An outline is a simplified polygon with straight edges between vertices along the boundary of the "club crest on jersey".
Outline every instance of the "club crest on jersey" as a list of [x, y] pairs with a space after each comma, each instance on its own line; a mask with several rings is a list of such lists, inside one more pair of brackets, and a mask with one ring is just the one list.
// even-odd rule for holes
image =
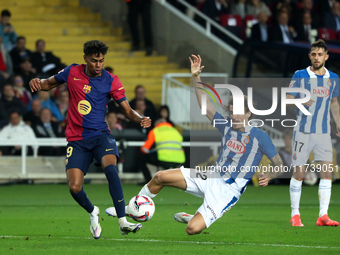
[[332, 86], [332, 81], [329, 79], [328, 78], [327, 84], [328, 86]]
[[92, 109], [91, 104], [86, 100], [81, 100], [78, 104], [78, 112], [83, 115], [86, 115], [90, 113]]
[[312, 94], [318, 97], [326, 97], [330, 95], [330, 90], [328, 88], [319, 86], [317, 87], [312, 89]]
[[250, 137], [248, 136], [247, 135], [243, 141], [244, 144], [248, 144], [250, 141]]
[[246, 150], [246, 148], [244, 144], [239, 141], [238, 141], [234, 139], [231, 139], [227, 141], [227, 145], [226, 143], [228, 149], [233, 152], [237, 154], [243, 154]]
[[83, 90], [84, 93], [87, 94], [91, 92], [91, 86], [87, 85], [84, 85]]
[[296, 160], [297, 158], [296, 153], [294, 153], [293, 158], [293, 160]]

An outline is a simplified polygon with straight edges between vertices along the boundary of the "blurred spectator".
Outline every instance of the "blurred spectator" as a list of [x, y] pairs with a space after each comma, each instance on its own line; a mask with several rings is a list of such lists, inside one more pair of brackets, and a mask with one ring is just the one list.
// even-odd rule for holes
[[111, 67], [110, 66], [106, 66], [104, 69], [109, 72], [109, 73], [114, 74], [114, 69]]
[[[52, 115], [51, 111], [47, 108], [43, 108], [40, 113], [40, 118], [39, 122], [36, 122], [32, 127], [36, 136], [36, 137], [43, 138], [50, 138], [65, 137], [65, 136], [59, 123], [55, 122], [52, 121]], [[39, 154], [44, 156], [49, 155], [62, 155], [64, 150], [61, 147], [57, 146], [43, 146], [45, 147], [40, 147], [38, 152]]]
[[[162, 167], [166, 169], [173, 168], [177, 167], [185, 162], [185, 155], [182, 146], [183, 136], [169, 123], [164, 119], [162, 118], [157, 120], [155, 124], [155, 128], [149, 132], [147, 140], [141, 148], [141, 153], [139, 161], [139, 170], [143, 173], [146, 183], [151, 180], [151, 175], [149, 170], [147, 167], [147, 163]], [[156, 149], [150, 149], [153, 145]]]
[[251, 39], [257, 41], [267, 42], [268, 40], [269, 35], [268, 34], [268, 23], [267, 25], [268, 18], [267, 14], [264, 12], [260, 12], [257, 16], [258, 23], [254, 24], [251, 29]]
[[294, 38], [298, 37], [297, 36], [297, 32], [296, 34], [294, 27], [288, 26], [289, 17], [287, 12], [280, 12], [278, 17], [277, 18], [278, 24], [274, 26], [271, 30], [270, 35], [270, 40], [273, 41], [286, 43], [290, 43], [294, 42]]
[[31, 100], [32, 99], [31, 92], [24, 87], [24, 83], [23, 78], [19, 75], [15, 75], [13, 81], [14, 86], [13, 86], [15, 97], [17, 97], [26, 107]]
[[19, 73], [20, 71], [20, 64], [22, 60], [26, 58], [30, 59], [32, 54], [32, 52], [26, 48], [26, 39], [24, 36], [20, 36], [17, 38], [16, 45], [10, 52], [10, 54], [13, 64], [13, 70], [15, 73]]
[[312, 19], [311, 15], [309, 11], [305, 11], [302, 18], [302, 23], [300, 26], [298, 23], [296, 31], [298, 35], [296, 39], [298, 41], [310, 42], [310, 35], [311, 29], [315, 29], [317, 28], [313, 25], [312, 24]]
[[312, 23], [313, 27], [317, 27], [319, 23], [319, 17], [318, 13], [314, 10], [313, 1], [311, 0], [302, 0], [300, 7], [299, 9], [298, 7], [297, 13], [295, 19], [297, 25], [301, 25], [303, 20], [302, 19], [303, 16], [305, 12], [310, 12], [311, 17], [312, 19]]
[[174, 126], [173, 122], [170, 119], [170, 111], [168, 106], [166, 105], [161, 105], [160, 109], [159, 110], [159, 117], [164, 119], [173, 126]]
[[152, 0], [126, 0], [128, 7], [128, 20], [130, 28], [132, 39], [132, 46], [131, 50], [136, 51], [140, 50], [140, 38], [138, 28], [138, 22], [139, 14], [141, 15], [143, 27], [143, 32], [144, 44], [146, 52], [146, 56], [152, 55], [152, 50], [153, 46], [152, 41], [153, 41], [151, 25], [151, 10]]
[[220, 23], [220, 17], [222, 14], [226, 14], [230, 13], [230, 5], [227, 3], [230, 1], [226, 0], [206, 0], [202, 5], [201, 11], [210, 18], [218, 23]]
[[[22, 121], [21, 117], [17, 111], [13, 111], [10, 115], [10, 123], [3, 128], [0, 132], [0, 139], [4, 140], [29, 141], [35, 141], [36, 139], [35, 135], [31, 127], [27, 125]], [[20, 155], [21, 153], [21, 146], [17, 145], [18, 146], [12, 146], [2, 147], [1, 150], [2, 151], [4, 155]], [[32, 150], [29, 146], [28, 152], [29, 150], [29, 154], [32, 154]]]
[[6, 123], [7, 125], [7, 115], [6, 110], [3, 105], [1, 101], [0, 102], [0, 130]]
[[108, 112], [106, 116], [106, 121], [108, 125], [108, 127], [111, 131], [114, 130], [121, 130], [123, 129], [121, 125], [118, 122], [118, 120], [117, 113], [113, 112]]
[[4, 38], [3, 39], [3, 43], [7, 51], [10, 52], [14, 46], [16, 42], [17, 38], [17, 35], [14, 28], [10, 23], [11, 14], [10, 11], [5, 9], [6, 10], [2, 10], [1, 14], [0, 25], [0, 37]]
[[146, 108], [145, 111], [145, 116], [148, 116], [153, 120], [157, 119], [157, 112], [152, 102], [146, 98], [146, 93], [145, 89], [143, 85], [137, 85], [135, 88], [135, 97], [134, 99], [130, 101], [131, 108], [136, 110], [136, 101], [140, 99], [143, 100], [144, 100]]
[[331, 12], [325, 14], [324, 19], [325, 28], [326, 27], [332, 29], [336, 32], [340, 30], [340, 3], [338, 2], [333, 2], [331, 9]]
[[65, 65], [61, 63], [60, 58], [56, 57], [52, 52], [46, 52], [45, 49], [45, 41], [42, 39], [38, 39], [36, 42], [36, 50], [32, 55], [32, 59], [31, 57], [33, 67], [36, 68], [37, 74], [43, 77], [49, 77], [54, 74], [58, 72], [65, 67]]
[[245, 17], [246, 13], [246, 2], [248, 1], [244, 0], [235, 0], [233, 4], [232, 5], [232, 14], [239, 15], [243, 19]]
[[13, 68], [12, 61], [10, 55], [4, 46], [2, 37], [0, 37], [0, 85], [2, 82], [2, 85], [8, 80], [13, 73]]
[[247, 15], [251, 15], [256, 16], [261, 12], [265, 12], [267, 16], [271, 16], [271, 12], [270, 10], [264, 2], [260, 0], [250, 0], [250, 1], [246, 8], [247, 12], [246, 11]]
[[34, 99], [32, 102], [31, 106], [31, 110], [27, 112], [23, 115], [23, 120], [24, 120], [26, 124], [31, 126], [35, 125], [35, 123], [39, 122], [40, 118], [40, 113], [42, 108], [41, 103], [42, 102], [38, 99]]
[[29, 82], [34, 78], [36, 78], [36, 73], [34, 72], [35, 70], [32, 66], [31, 60], [27, 58], [23, 58], [20, 64], [20, 70], [19, 74], [23, 79], [24, 83], [24, 87], [28, 90], [30, 91]]
[[3, 88], [3, 92], [1, 100], [3, 106], [6, 111], [7, 115], [7, 121], [8, 121], [10, 113], [14, 111], [18, 112], [21, 116], [25, 113], [26, 109], [23, 103], [17, 98], [15, 96], [13, 88], [11, 84], [5, 84]]
[[67, 90], [62, 90], [64, 91], [61, 91], [56, 101], [58, 108], [61, 114], [65, 117], [68, 110], [69, 104], [69, 94]]
[[[52, 120], [62, 122], [64, 119], [64, 117], [60, 112], [57, 106], [50, 98], [50, 94], [45, 92], [46, 91], [39, 91], [37, 97], [41, 102], [42, 109], [43, 108], [47, 108], [51, 110], [53, 117], [52, 115]], [[32, 103], [31, 103], [27, 106], [27, 110], [30, 111], [32, 108]]]
[[272, 13], [273, 11], [273, 17], [277, 18], [278, 14], [283, 11], [287, 12], [290, 20], [294, 23], [296, 17], [295, 16], [297, 13], [297, 8], [296, 1], [294, 0], [280, 0], [275, 3]]

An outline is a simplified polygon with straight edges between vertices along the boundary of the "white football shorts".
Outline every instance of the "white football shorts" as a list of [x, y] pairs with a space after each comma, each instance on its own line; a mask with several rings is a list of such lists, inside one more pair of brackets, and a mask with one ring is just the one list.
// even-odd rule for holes
[[332, 162], [333, 155], [331, 139], [330, 134], [320, 134], [306, 133], [295, 131], [294, 132], [292, 148], [292, 166], [300, 166], [306, 164], [312, 150], [314, 154], [314, 161], [325, 161]]
[[240, 197], [240, 193], [234, 190], [229, 184], [225, 183], [223, 179], [219, 177], [207, 177], [203, 175], [199, 175], [194, 177], [189, 173], [195, 174], [195, 169], [184, 168], [183, 165], [180, 169], [185, 179], [187, 186], [186, 192], [193, 195], [204, 199], [203, 203], [198, 209], [195, 213], [199, 212], [203, 217], [207, 228], [212, 224], [218, 219], [223, 216], [224, 213], [232, 208], [236, 204]]

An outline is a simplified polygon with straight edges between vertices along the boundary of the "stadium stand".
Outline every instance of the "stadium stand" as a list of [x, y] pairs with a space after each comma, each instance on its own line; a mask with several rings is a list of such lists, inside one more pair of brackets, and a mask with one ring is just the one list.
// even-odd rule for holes
[[19, 35], [24, 35], [27, 40], [27, 48], [31, 50], [35, 50], [35, 43], [37, 39], [45, 39], [47, 51], [52, 51], [57, 56], [61, 58], [61, 62], [67, 65], [74, 63], [83, 63], [83, 58], [82, 47], [84, 42], [89, 40], [96, 39], [100, 40], [108, 44], [110, 51], [106, 59], [106, 64], [114, 67], [116, 76], [117, 74], [125, 87], [128, 98], [132, 100], [134, 88], [136, 84], [144, 84], [148, 86], [148, 93], [150, 98], [156, 105], [160, 105], [162, 76], [164, 72], [186, 72], [187, 70], [179, 69], [178, 65], [173, 63], [168, 63], [166, 56], [155, 56], [145, 57], [145, 52], [140, 51], [133, 54], [130, 53], [130, 43], [123, 34], [123, 28], [112, 28], [112, 24], [106, 22], [102, 22], [100, 14], [91, 12], [89, 8], [80, 6], [79, 0], [72, 0], [68, 1], [58, 0], [45, 1], [39, 0], [32, 0], [22, 1], [16, 0], [12, 1], [0, 0], [0, 4], [3, 9], [9, 9], [12, 14], [11, 22]]

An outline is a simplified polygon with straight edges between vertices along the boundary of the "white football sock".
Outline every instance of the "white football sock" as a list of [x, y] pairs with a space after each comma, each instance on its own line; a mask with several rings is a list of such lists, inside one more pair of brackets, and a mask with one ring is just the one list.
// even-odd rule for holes
[[125, 215], [124, 217], [118, 218], [118, 222], [120, 226], [126, 224], [127, 222]]
[[321, 217], [325, 214], [328, 214], [328, 209], [330, 201], [331, 193], [331, 188], [332, 184], [331, 180], [323, 179], [321, 179], [319, 184], [319, 188], [318, 192], [319, 198], [320, 208], [319, 217]]
[[302, 181], [299, 181], [292, 177], [290, 183], [290, 196], [292, 212], [291, 213], [291, 217], [292, 217], [297, 214], [300, 215], [299, 208], [301, 193], [301, 191]]
[[151, 198], [151, 199], [155, 197], [157, 194], [152, 194], [147, 186], [147, 184], [144, 185], [144, 186], [140, 191], [138, 195], [145, 195]]

